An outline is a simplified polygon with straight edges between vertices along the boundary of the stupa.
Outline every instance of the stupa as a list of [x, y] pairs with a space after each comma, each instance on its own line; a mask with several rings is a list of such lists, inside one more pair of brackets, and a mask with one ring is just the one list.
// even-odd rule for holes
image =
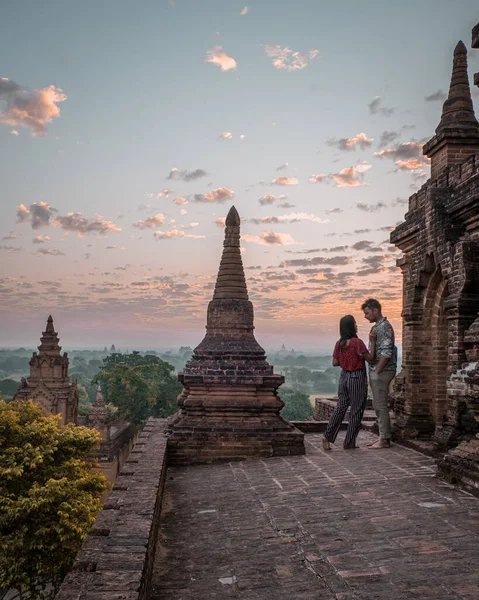
[[179, 411], [172, 419], [169, 427], [168, 454], [170, 463], [174, 465], [197, 464], [219, 461], [304, 454], [304, 434], [279, 415], [284, 404], [276, 392], [284, 380], [284, 376], [273, 373], [273, 367], [267, 362], [265, 352], [255, 339], [253, 305], [249, 300], [240, 250], [240, 216], [233, 206], [227, 214], [223, 252], [213, 297], [208, 306], [205, 338], [195, 349], [192, 357], [178, 377], [184, 388], [178, 399]]
[[108, 418], [108, 410], [105, 401], [104, 401], [100, 384], [98, 384], [97, 389], [96, 398], [90, 408], [88, 415], [88, 425], [93, 428], [97, 429], [100, 433], [102, 442], [106, 442], [110, 441], [111, 429]]
[[62, 418], [60, 424], [77, 423], [78, 404], [79, 398], [76, 383], [70, 383], [68, 374], [69, 360], [66, 351], [62, 356], [58, 336], [54, 329], [52, 315], [47, 318], [47, 326], [41, 337], [41, 343], [38, 347], [38, 353], [34, 352], [32, 358], [29, 363], [30, 367], [30, 376], [26, 379], [22, 378], [21, 386], [13, 399], [30, 399], [38, 402], [47, 413], [60, 414]]

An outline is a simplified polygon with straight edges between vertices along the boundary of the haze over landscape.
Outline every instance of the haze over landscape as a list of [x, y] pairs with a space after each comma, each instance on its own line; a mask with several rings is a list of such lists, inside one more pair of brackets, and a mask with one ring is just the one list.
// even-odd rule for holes
[[[389, 242], [389, 233], [407, 212], [407, 199], [429, 176], [429, 163], [421, 149], [437, 127], [450, 76], [453, 50], [459, 38], [466, 40], [477, 20], [477, 0], [404, 0], [400, 5], [378, 1], [322, 3], [313, 0], [262, 2], [168, 0], [39, 3], [31, 1], [4, 5], [0, 25], [0, 179], [2, 183], [0, 233], [0, 346], [35, 346], [51, 312], [64, 349], [111, 345], [131, 349], [196, 345], [201, 340], [221, 254], [226, 213], [234, 203], [242, 219], [242, 254], [250, 297], [255, 307], [256, 338], [264, 346], [330, 351], [342, 315], [352, 312], [359, 321], [361, 338], [366, 339], [369, 326], [362, 317], [359, 304], [368, 296], [377, 296], [400, 337], [401, 275], [395, 263], [400, 254]], [[479, 71], [479, 55], [469, 54], [469, 74]], [[478, 89], [472, 95], [478, 111]]]

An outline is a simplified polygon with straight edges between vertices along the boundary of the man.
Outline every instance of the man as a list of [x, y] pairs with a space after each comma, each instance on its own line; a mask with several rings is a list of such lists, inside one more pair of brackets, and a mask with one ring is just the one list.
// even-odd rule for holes
[[374, 325], [371, 332], [376, 334], [376, 352], [374, 362], [369, 364], [369, 381], [373, 396], [373, 406], [378, 420], [379, 432], [379, 439], [368, 447], [372, 449], [381, 449], [390, 447], [391, 441], [391, 428], [388, 403], [388, 392], [390, 383], [396, 374], [397, 362], [397, 356], [394, 331], [387, 318], [382, 315], [381, 304], [375, 299], [370, 298], [363, 303], [361, 307], [367, 320]]

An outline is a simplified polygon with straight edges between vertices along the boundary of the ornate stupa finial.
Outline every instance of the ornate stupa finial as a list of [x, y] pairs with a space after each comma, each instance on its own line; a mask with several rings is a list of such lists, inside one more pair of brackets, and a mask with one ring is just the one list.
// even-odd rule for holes
[[219, 269], [213, 297], [214, 300], [223, 299], [243, 299], [248, 300], [248, 296], [240, 248], [240, 218], [236, 208], [232, 206], [225, 220], [225, 236], [223, 247], [224, 247]]
[[46, 332], [50, 333], [54, 333], [54, 330], [53, 319], [51, 315], [50, 314], [47, 320]]
[[96, 397], [94, 404], [98, 406], [105, 406], [105, 403], [103, 398], [102, 393], [101, 385], [99, 384], [98, 383]]
[[98, 384], [97, 389], [96, 398], [90, 408], [88, 416], [88, 420], [91, 426], [97, 429], [100, 433], [102, 441], [108, 440], [110, 436], [110, 429], [108, 425], [108, 410], [105, 402], [103, 398], [100, 384]]
[[52, 316], [50, 315], [48, 316], [46, 328], [42, 335], [41, 340], [40, 346], [37, 347], [41, 355], [51, 355], [60, 356], [61, 347], [59, 345], [59, 339], [57, 334], [54, 329], [53, 320]]
[[449, 131], [466, 130], [479, 133], [479, 124], [475, 116], [472, 101], [467, 68], [467, 50], [465, 44], [460, 40], [454, 49], [452, 73], [448, 96], [444, 103], [440, 122], [436, 130], [436, 134], [444, 133]]

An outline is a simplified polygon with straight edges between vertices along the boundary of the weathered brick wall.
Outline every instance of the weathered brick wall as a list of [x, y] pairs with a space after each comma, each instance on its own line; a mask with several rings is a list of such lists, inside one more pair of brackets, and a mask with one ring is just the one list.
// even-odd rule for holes
[[468, 160], [471, 156], [477, 155], [477, 144], [468, 144], [466, 143], [462, 145], [445, 146], [434, 155], [434, 159], [431, 163], [431, 178], [435, 179], [439, 178], [446, 167], [451, 167], [462, 164]]
[[[401, 400], [396, 403], [397, 433], [403, 436], [434, 436], [438, 442], [448, 443], [462, 433], [459, 415], [462, 390], [448, 386], [448, 378], [466, 363], [464, 333], [476, 317], [479, 306], [479, 153], [470, 157], [463, 163], [442, 171], [436, 179], [432, 178], [409, 199], [409, 209], [404, 221], [391, 235], [391, 239], [405, 254], [398, 263], [403, 273], [403, 371], [396, 387]], [[451, 397], [452, 389], [459, 391], [457, 396]]]
[[166, 460], [167, 439], [164, 434], [166, 421], [162, 419], [150, 419], [139, 436], [130, 456], [117, 479], [81, 550], [78, 554], [71, 573], [66, 577], [55, 600], [90, 600], [94, 599], [109, 600], [146, 600], [149, 596], [152, 569], [160, 517], [160, 512], [167, 467]]
[[[316, 398], [313, 413], [313, 419], [317, 421], [329, 421], [330, 418], [337, 404], [337, 398], [333, 399], [323, 398]], [[345, 421], [349, 421], [349, 417], [350, 413], [349, 408], [344, 418]]]

